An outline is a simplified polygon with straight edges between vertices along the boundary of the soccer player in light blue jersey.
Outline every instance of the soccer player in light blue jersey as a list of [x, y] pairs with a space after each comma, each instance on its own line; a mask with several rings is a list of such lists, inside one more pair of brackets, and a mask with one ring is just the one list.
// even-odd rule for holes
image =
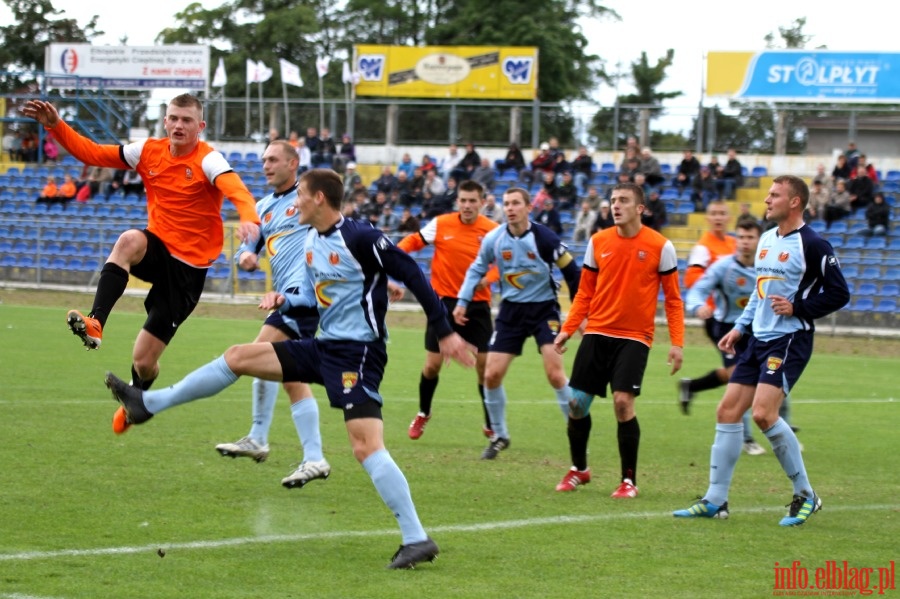
[[736, 463], [741, 454], [742, 434], [741, 416], [751, 405], [754, 420], [771, 444], [774, 453], [794, 489], [787, 515], [780, 520], [780, 526], [802, 526], [823, 504], [809, 481], [797, 437], [778, 412], [782, 402], [802, 373], [812, 354], [814, 322], [846, 305], [850, 297], [847, 284], [830, 244], [804, 223], [803, 216], [809, 197], [808, 185], [798, 177], [786, 175], [774, 178], [766, 199], [766, 219], [778, 225], [762, 235], [755, 260], [756, 285], [747, 305], [731, 329], [719, 342], [720, 351], [733, 352], [737, 343], [752, 330], [746, 349], [740, 356], [717, 411], [716, 433], [711, 455], [709, 489], [698, 502], [686, 509], [674, 511], [673, 516], [687, 518], [728, 518], [728, 493]]
[[378, 391], [387, 361], [385, 317], [389, 301], [388, 276], [405, 284], [421, 304], [438, 337], [440, 354], [471, 368], [475, 363], [474, 349], [453, 332], [444, 307], [415, 261], [369, 224], [346, 219], [340, 214], [343, 186], [339, 174], [327, 169], [314, 169], [301, 174], [295, 206], [300, 211], [300, 222], [310, 226], [304, 249], [308, 289], [315, 294], [319, 315], [319, 330], [315, 338], [274, 342], [258, 342], [230, 347], [224, 355], [194, 371], [169, 388], [146, 393], [107, 373], [106, 383], [125, 410], [129, 423], [142, 424], [164, 409], [219, 393], [244, 375], [275, 381], [318, 383], [325, 387], [331, 406], [342, 411], [354, 455], [367, 472], [382, 499], [398, 520], [403, 542], [387, 567], [394, 569], [414, 567], [418, 562], [434, 560], [440, 549], [426, 533], [418, 517], [405, 477], [383, 444], [382, 397]]
[[[251, 243], [242, 243], [235, 256], [235, 262], [244, 271], [255, 271], [259, 266], [259, 255], [265, 249], [271, 267], [273, 290], [265, 294], [258, 307], [270, 312], [255, 341], [271, 342], [314, 337], [318, 324], [318, 313], [314, 296], [309, 289], [304, 258], [304, 247], [309, 226], [300, 224], [298, 211], [295, 207], [299, 159], [296, 149], [285, 140], [275, 140], [268, 145], [262, 157], [264, 176], [274, 191], [257, 202], [257, 211], [261, 222], [259, 239]], [[323, 455], [318, 406], [309, 385], [302, 382], [284, 382], [283, 386], [290, 399], [292, 416], [303, 450], [303, 459], [297, 469], [281, 481], [286, 488], [300, 488], [311, 480], [328, 478], [330, 466]], [[252, 384], [252, 425], [247, 435], [236, 442], [218, 444], [215, 449], [224, 456], [246, 456], [262, 463], [269, 455], [268, 437], [279, 389], [278, 382], [255, 378]]]
[[477, 258], [468, 269], [453, 312], [454, 319], [461, 327], [467, 323], [467, 310], [476, 289], [492, 264], [496, 264], [500, 274], [501, 302], [489, 346], [484, 374], [485, 402], [490, 417], [492, 436], [488, 446], [481, 455], [481, 459], [493, 459], [510, 444], [505, 411], [507, 398], [502, 383], [513, 359], [520, 355], [525, 341], [530, 337], [534, 337], [542, 357], [546, 375], [555, 392], [557, 402], [564, 416], [568, 418], [569, 406], [568, 383], [561, 356], [555, 350], [553, 344], [561, 323], [558, 299], [559, 284], [552, 278], [554, 264], [562, 272], [572, 298], [577, 293], [580, 270], [567, 248], [550, 228], [529, 220], [531, 203], [528, 191], [512, 187], [503, 194], [503, 206], [507, 223], [490, 231], [482, 241]]

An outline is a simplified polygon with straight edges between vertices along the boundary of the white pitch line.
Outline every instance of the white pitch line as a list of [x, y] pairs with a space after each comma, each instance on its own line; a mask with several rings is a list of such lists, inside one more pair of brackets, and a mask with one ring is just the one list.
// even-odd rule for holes
[[[332, 539], [389, 536], [397, 536], [397, 529], [366, 531], [340, 531], [285, 535], [267, 535], [216, 540], [175, 543], [159, 543], [150, 545], [83, 549], [67, 549], [51, 551], [35, 551], [0, 554], [0, 561], [19, 561], [40, 560], [71, 557], [89, 557], [111, 555], [126, 555], [166, 550], [214, 549], [254, 544], [325, 540]], [[566, 516], [559, 516], [457, 525], [444, 525], [428, 527], [431, 533], [463, 533], [553, 525], [563, 525], [650, 518], [672, 518], [672, 511], [659, 512], [644, 512]], [[828, 512], [857, 511], [883, 511], [900, 509], [900, 505], [882, 504], [852, 505], [825, 506]], [[752, 507], [740, 510], [737, 514], [755, 514], [784, 511], [782, 507]]]

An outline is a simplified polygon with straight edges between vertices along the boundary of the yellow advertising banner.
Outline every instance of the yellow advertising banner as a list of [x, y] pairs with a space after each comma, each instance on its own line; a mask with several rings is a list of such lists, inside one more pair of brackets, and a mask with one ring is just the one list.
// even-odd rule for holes
[[356, 45], [354, 49], [353, 70], [360, 75], [356, 90], [357, 96], [531, 100], [536, 97], [538, 70], [538, 49], [533, 47], [469, 46], [435, 46], [419, 47], [376, 45]]

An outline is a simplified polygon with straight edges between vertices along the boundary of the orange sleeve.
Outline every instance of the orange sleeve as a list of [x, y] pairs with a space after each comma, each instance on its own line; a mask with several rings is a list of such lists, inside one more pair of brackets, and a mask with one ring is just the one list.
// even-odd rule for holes
[[396, 246], [408, 254], [410, 253], [418, 251], [422, 249], [427, 245], [421, 235], [417, 231], [416, 233], [412, 233], [404, 237]]
[[661, 277], [661, 282], [665, 298], [664, 307], [668, 324], [671, 343], [673, 346], [684, 347], [684, 333], [685, 329], [684, 320], [684, 312], [683, 301], [680, 294], [677, 272], [671, 272]]
[[234, 172], [228, 172], [216, 177], [214, 184], [216, 188], [223, 192], [228, 199], [236, 208], [241, 222], [251, 222], [259, 224], [260, 222], [256, 209], [256, 204], [255, 200], [239, 176]]
[[50, 129], [56, 139], [69, 153], [82, 162], [87, 164], [118, 169], [131, 168], [122, 158], [120, 145], [98, 144], [76, 133], [65, 121], [61, 120], [54, 128]]
[[499, 270], [496, 264], [492, 264], [489, 269], [484, 278], [488, 283], [492, 284], [500, 280]]
[[582, 268], [578, 291], [573, 301], [564, 324], [561, 330], [571, 336], [578, 328], [587, 316], [589, 311], [597, 281], [598, 271], [587, 268]]
[[684, 279], [685, 288], [690, 288], [702, 277], [706, 270], [704, 267], [697, 265], [691, 265], [686, 268]]

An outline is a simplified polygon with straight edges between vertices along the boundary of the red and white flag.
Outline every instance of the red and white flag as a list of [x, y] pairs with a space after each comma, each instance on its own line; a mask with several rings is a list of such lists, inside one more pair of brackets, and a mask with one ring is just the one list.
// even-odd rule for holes
[[316, 61], [316, 65], [317, 71], [319, 78], [323, 78], [328, 72], [329, 60], [331, 60], [327, 57], [318, 57]]
[[281, 79], [283, 83], [299, 87], [303, 87], [304, 84], [302, 80], [299, 67], [296, 65], [283, 59], [279, 59]]

